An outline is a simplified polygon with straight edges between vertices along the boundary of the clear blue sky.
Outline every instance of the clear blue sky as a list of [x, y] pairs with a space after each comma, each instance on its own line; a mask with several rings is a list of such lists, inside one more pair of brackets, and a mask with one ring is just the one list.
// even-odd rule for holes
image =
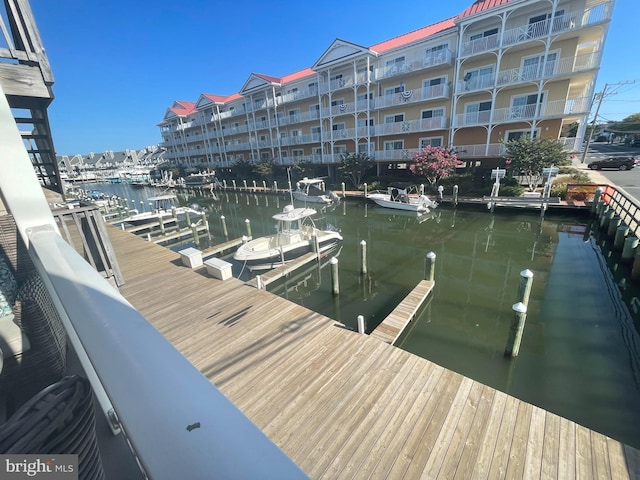
[[[49, 0], [31, 0], [31, 5], [53, 70], [55, 99], [48, 109], [57, 153], [68, 155], [141, 148], [161, 142], [158, 124], [174, 100], [196, 101], [201, 93], [227, 95], [239, 91], [251, 72], [280, 76], [311, 66], [336, 37], [367, 46], [458, 14], [471, 4], [473, 0], [383, 2], [379, 0], [364, 2], [329, 0], [314, 2], [236, 0], [224, 3], [208, 0], [173, 1], [161, 0], [67, 0], [60, 2]], [[602, 119], [617, 120], [640, 111], [640, 51], [638, 45], [640, 0], [617, 0], [597, 84], [597, 92], [607, 84], [636, 80], [636, 84], [620, 88], [620, 93], [606, 97], [600, 112]]]

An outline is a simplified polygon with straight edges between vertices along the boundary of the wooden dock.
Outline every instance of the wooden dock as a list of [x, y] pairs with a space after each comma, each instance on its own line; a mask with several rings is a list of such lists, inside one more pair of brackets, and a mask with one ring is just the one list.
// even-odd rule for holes
[[[242, 244], [245, 240], [242, 238], [238, 238], [220, 244], [214, 245], [202, 251], [203, 258], [212, 256], [225, 251], [236, 247]], [[246, 239], [250, 241], [251, 237], [248, 237]]]
[[[273, 269], [269, 270], [263, 274], [260, 275], [261, 282], [264, 287], [288, 275], [297, 269], [313, 261], [317, 261], [318, 256], [315, 252], [310, 252], [298, 258]], [[257, 280], [251, 280], [251, 284], [257, 286]]]
[[223, 282], [182, 266], [179, 254], [116, 229], [107, 227], [126, 283], [120, 288], [124, 295], [180, 352], [312, 478], [464, 479], [541, 478], [576, 479], [640, 479], [640, 452], [617, 441], [369, 336], [350, 331], [335, 321], [233, 278]]
[[402, 301], [381, 323], [371, 334], [371, 336], [379, 339], [389, 344], [393, 345], [409, 323], [413, 320], [418, 311], [434, 287], [434, 281], [422, 280]]

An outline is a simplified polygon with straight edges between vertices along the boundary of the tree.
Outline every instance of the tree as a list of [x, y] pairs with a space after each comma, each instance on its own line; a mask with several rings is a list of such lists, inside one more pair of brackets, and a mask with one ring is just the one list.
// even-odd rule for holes
[[564, 150], [564, 146], [557, 140], [546, 138], [531, 138], [527, 135], [524, 135], [519, 138], [505, 143], [506, 152], [505, 156], [507, 165], [515, 174], [524, 176], [530, 190], [533, 191], [538, 184], [542, 182], [542, 170], [549, 167], [567, 165], [570, 163], [567, 152]]
[[252, 172], [264, 180], [271, 181], [273, 177], [274, 171], [275, 162], [272, 160], [264, 160], [260, 162], [253, 165]]
[[414, 174], [426, 178], [432, 190], [441, 179], [450, 175], [455, 172], [456, 167], [460, 164], [455, 153], [451, 149], [444, 147], [434, 147], [429, 145], [414, 154], [410, 167], [410, 171]]
[[355, 188], [359, 189], [366, 174], [374, 165], [373, 160], [365, 153], [350, 153], [341, 155], [341, 164], [338, 168], [342, 173], [344, 177], [351, 181]]
[[607, 130], [617, 133], [640, 133], [640, 113], [635, 113], [625, 118], [621, 121], [617, 122], [610, 122], [607, 128]]

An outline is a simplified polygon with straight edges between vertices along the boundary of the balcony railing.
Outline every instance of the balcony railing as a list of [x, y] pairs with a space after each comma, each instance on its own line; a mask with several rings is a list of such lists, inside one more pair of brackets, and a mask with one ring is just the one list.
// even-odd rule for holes
[[475, 55], [496, 49], [501, 46], [505, 47], [534, 40], [551, 34], [556, 35], [609, 20], [612, 12], [613, 2], [606, 1], [585, 10], [579, 10], [559, 15], [552, 19], [543, 20], [532, 24], [525, 23], [505, 31], [500, 46], [500, 33], [477, 39], [467, 41], [462, 44], [460, 51], [461, 56]]
[[501, 86], [515, 84], [523, 82], [540, 80], [540, 79], [576, 73], [596, 68], [599, 65], [600, 55], [599, 51], [587, 54], [580, 55], [573, 57], [568, 57], [553, 61], [549, 61], [535, 65], [500, 71], [497, 75], [496, 85]]
[[457, 145], [455, 145], [455, 151], [458, 158], [462, 159], [466, 158], [489, 157], [494, 157], [499, 156], [505, 153], [504, 145], [500, 143], [492, 143], [488, 144]]
[[412, 56], [405, 55], [405, 61], [380, 67], [375, 70], [377, 80], [388, 78], [399, 75], [404, 75], [413, 72], [418, 71], [437, 66], [446, 64], [451, 65], [453, 56], [449, 49], [445, 49], [440, 51], [426, 54], [416, 54]]
[[448, 84], [440, 84], [419, 89], [407, 90], [403, 92], [395, 93], [375, 98], [374, 108], [382, 108], [413, 103], [417, 102], [437, 99], [448, 98], [450, 91]]
[[491, 74], [481, 75], [474, 77], [472, 77], [467, 80], [457, 80], [457, 92], [461, 93], [464, 92], [470, 92], [485, 89], [489, 89], [495, 87], [495, 74]]
[[399, 160], [408, 161], [412, 160], [415, 153], [417, 153], [420, 149], [398, 149], [396, 150], [387, 150], [377, 151], [373, 152], [373, 156], [374, 160], [378, 161]]
[[286, 93], [277, 98], [276, 104], [279, 105], [293, 102], [305, 99], [312, 97], [317, 96], [318, 92], [318, 88], [312, 88], [310, 89], [298, 90], [298, 91]]
[[377, 136], [400, 134], [406, 134], [425, 131], [445, 129], [448, 128], [448, 117], [443, 116], [432, 118], [422, 119], [399, 122], [381, 124], [374, 127], [374, 135]]
[[304, 144], [313, 143], [320, 143], [321, 136], [320, 133], [313, 133], [311, 134], [300, 135], [294, 136], [289, 136], [280, 138], [280, 146], [287, 146]]
[[532, 120], [536, 118], [540, 119], [552, 117], [572, 116], [586, 114], [590, 109], [590, 99], [586, 96], [573, 99], [545, 102], [538, 104], [533, 104], [503, 108], [498, 109], [464, 113], [455, 115], [454, 122], [454, 127], [460, 127], [500, 123], [514, 122]]
[[345, 103], [328, 107], [329, 108], [321, 108], [321, 115], [323, 118], [331, 116], [335, 116], [353, 113], [355, 110], [355, 105], [355, 102]]
[[[353, 87], [356, 83], [356, 78], [352, 75], [346, 75], [342, 77], [330, 80], [329, 82], [320, 82], [318, 88], [320, 93], [326, 93], [329, 91], [334, 91], [347, 88]], [[364, 74], [361, 78], [365, 79]]]
[[320, 118], [320, 114], [319, 110], [311, 110], [309, 111], [287, 115], [278, 116], [278, 124], [281, 126], [285, 126], [290, 124], [294, 124], [317, 120]]

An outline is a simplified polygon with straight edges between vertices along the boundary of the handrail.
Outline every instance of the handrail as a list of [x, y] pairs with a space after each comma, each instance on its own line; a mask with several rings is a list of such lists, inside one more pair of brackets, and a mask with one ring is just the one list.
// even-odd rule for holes
[[604, 190], [601, 196], [602, 200], [619, 216], [624, 224], [629, 227], [630, 233], [636, 237], [640, 237], [640, 203], [621, 189], [615, 186], [607, 185]]
[[176, 478], [204, 479], [213, 478], [306, 478], [303, 472], [192, 365], [123, 297], [61, 237], [21, 139], [5, 96], [0, 87], [0, 128], [3, 140], [0, 144], [0, 162], [4, 172], [0, 179], [0, 194], [5, 205], [12, 215], [70, 336], [75, 348], [83, 350], [97, 376], [89, 379], [99, 388], [104, 388], [125, 433], [147, 475], [153, 479]]

